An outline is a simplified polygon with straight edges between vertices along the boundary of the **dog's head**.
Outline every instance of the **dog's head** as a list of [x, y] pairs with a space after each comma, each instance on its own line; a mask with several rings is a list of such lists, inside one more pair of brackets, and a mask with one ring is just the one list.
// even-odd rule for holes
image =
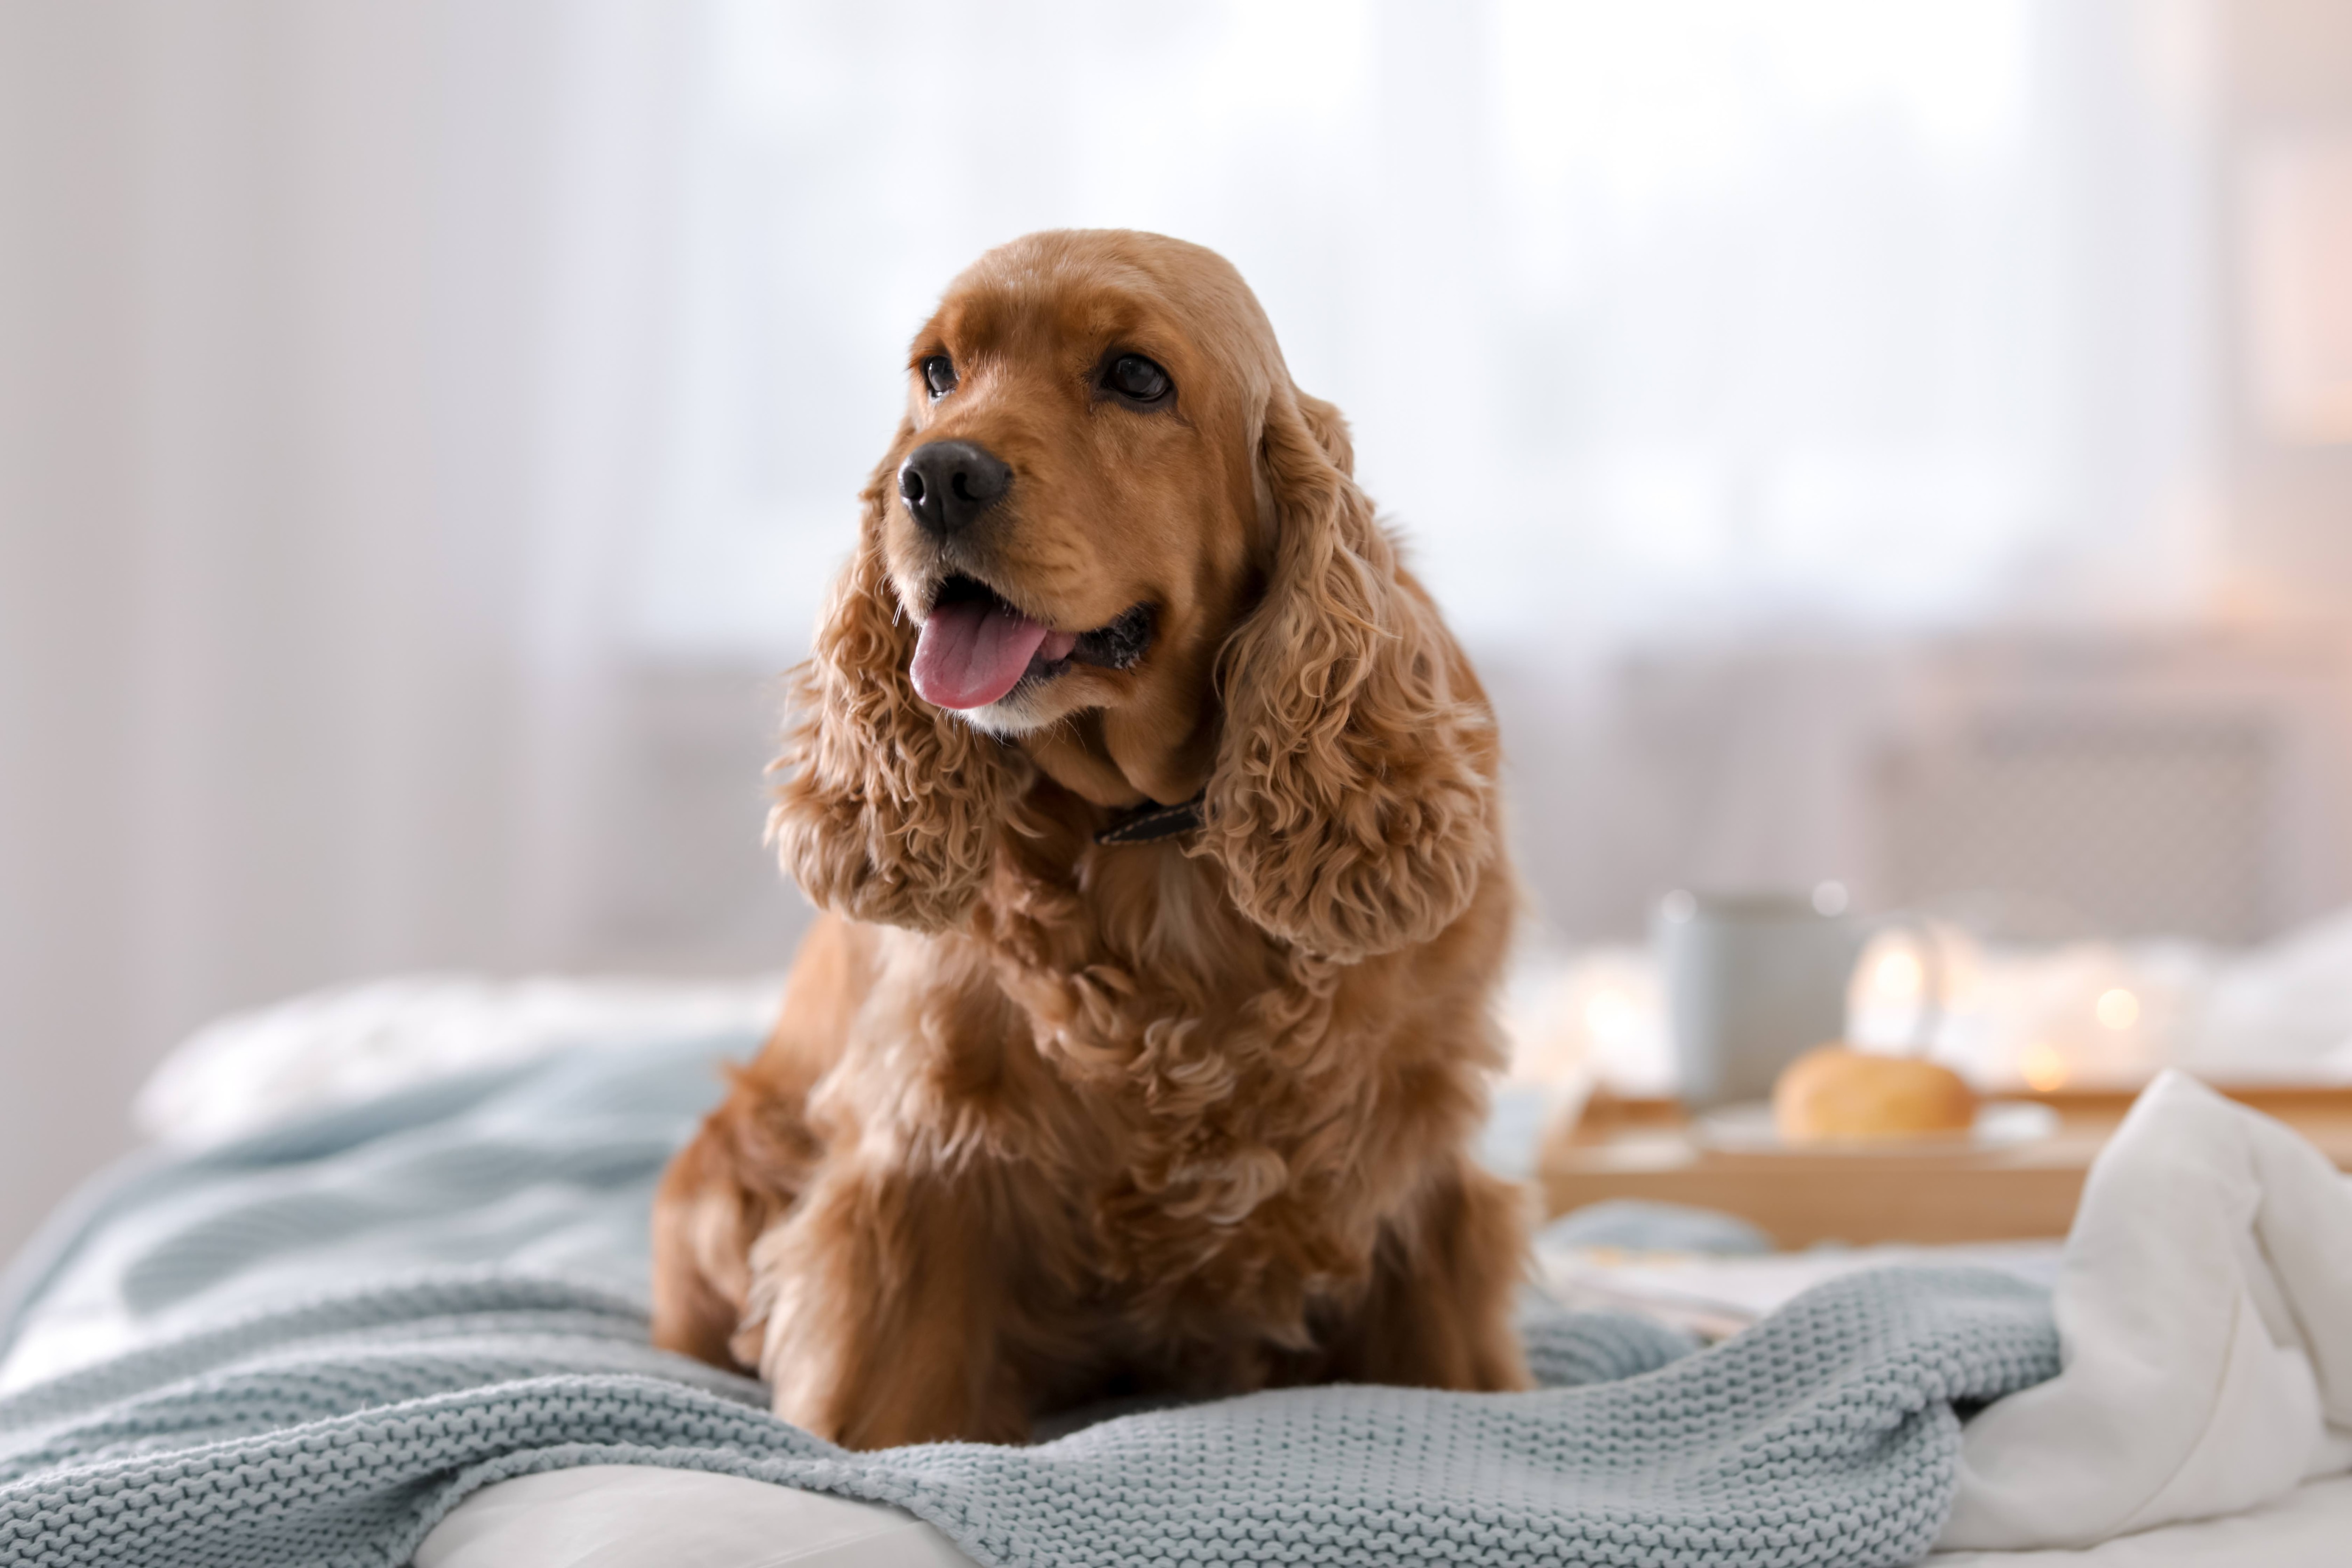
[[797, 713], [773, 826], [786, 866], [815, 900], [854, 916], [935, 930], [960, 920], [981, 891], [1024, 754], [1067, 787], [1106, 807], [1205, 797], [1197, 852], [1219, 858], [1238, 907], [1273, 935], [1342, 961], [1428, 939], [1462, 911], [1495, 850], [1493, 725], [1471, 672], [1353, 481], [1348, 431], [1335, 409], [1295, 388], [1261, 307], [1231, 265], [1203, 248], [1152, 235], [1099, 231], [1040, 233], [989, 253], [956, 281], [910, 348], [908, 412], [865, 492], [862, 536], [795, 689]]

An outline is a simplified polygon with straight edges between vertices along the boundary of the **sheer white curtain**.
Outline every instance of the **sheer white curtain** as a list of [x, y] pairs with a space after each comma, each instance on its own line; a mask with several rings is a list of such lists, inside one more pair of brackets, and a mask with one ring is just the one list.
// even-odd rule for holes
[[173, 1037], [216, 1010], [384, 969], [579, 962], [593, 879], [628, 545], [657, 479], [661, 353], [691, 17], [657, 5], [388, 0], [356, 3], [0, 5], [0, 1246], [127, 1135], [122, 1107], [140, 1075]]

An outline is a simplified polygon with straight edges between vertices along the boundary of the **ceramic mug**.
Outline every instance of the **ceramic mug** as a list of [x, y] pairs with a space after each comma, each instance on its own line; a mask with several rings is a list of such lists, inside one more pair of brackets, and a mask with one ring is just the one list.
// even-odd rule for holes
[[[1660, 905], [1654, 930], [1681, 1100], [1693, 1109], [1768, 1099], [1781, 1070], [1806, 1050], [1845, 1037], [1848, 984], [1865, 942], [1889, 925], [1918, 926], [1908, 915], [1865, 920], [1845, 916], [1843, 889], [1826, 883], [1812, 893], [1670, 894]], [[1923, 1043], [1932, 1036], [1941, 1008], [1935, 944], [1922, 929], [1918, 946], [1927, 973], [1915, 1038]]]

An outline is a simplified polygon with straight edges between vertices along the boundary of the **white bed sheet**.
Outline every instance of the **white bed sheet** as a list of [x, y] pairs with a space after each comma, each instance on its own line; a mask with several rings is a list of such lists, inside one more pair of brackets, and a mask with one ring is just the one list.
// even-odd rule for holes
[[[425, 1541], [415, 1560], [417, 1568], [971, 1568], [972, 1562], [933, 1528], [897, 1510], [731, 1477], [639, 1467], [587, 1467], [522, 1478], [491, 1486], [459, 1507]], [[1937, 1552], [1923, 1560], [1927, 1568], [2343, 1568], [2352, 1558], [2352, 1475], [2310, 1482], [2263, 1507], [2221, 1519], [2169, 1525], [2078, 1550]]]
[[2342, 1568], [2352, 1560], [2352, 1476], [2336, 1476], [2307, 1482], [2272, 1502], [2238, 1514], [2168, 1525], [2076, 1550], [1976, 1551], [1937, 1552], [1922, 1561], [1932, 1568]]
[[893, 1508], [719, 1474], [646, 1467], [591, 1466], [522, 1477], [491, 1486], [465, 1501], [425, 1539], [415, 1557], [415, 1568], [973, 1568], [972, 1561], [931, 1526]]

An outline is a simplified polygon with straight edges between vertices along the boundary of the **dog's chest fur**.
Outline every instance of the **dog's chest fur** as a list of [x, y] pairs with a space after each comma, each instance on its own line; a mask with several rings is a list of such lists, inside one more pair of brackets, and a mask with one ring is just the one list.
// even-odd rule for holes
[[[1421, 986], [1410, 957], [1338, 965], [1294, 952], [1252, 926], [1230, 904], [1215, 863], [1185, 854], [1181, 842], [1103, 848], [1055, 813], [1012, 840], [960, 963], [943, 963], [931, 942], [929, 984], [943, 989], [930, 1017], [985, 1022], [959, 1035], [929, 1035], [942, 1104], [989, 1124], [962, 1141], [1058, 1194], [1071, 1207], [1072, 1235], [1039, 1253], [1059, 1283], [1114, 1304], [1144, 1339], [1227, 1337], [1238, 1326], [1268, 1343], [1304, 1349], [1319, 1303], [1345, 1297], [1368, 1277], [1384, 1227], [1405, 1207], [1437, 1152], [1455, 1146], [1475, 1122], [1495, 1052], [1479, 984]], [[993, 993], [993, 1005], [974, 1005], [973, 988]]]

